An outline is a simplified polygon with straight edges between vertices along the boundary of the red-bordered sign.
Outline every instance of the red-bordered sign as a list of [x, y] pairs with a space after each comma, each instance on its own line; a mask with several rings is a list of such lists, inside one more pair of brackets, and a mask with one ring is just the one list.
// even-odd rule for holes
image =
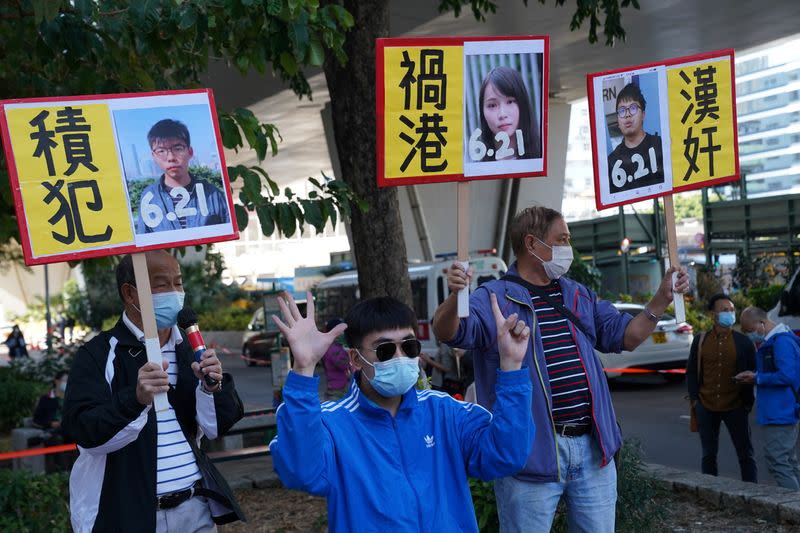
[[506, 36], [502, 37], [455, 37], [378, 39], [376, 43], [376, 109], [377, 171], [379, 187], [469, 180], [543, 176], [547, 171], [547, 124], [549, 72], [549, 38], [545, 36]]
[[0, 102], [0, 126], [26, 265], [33, 265], [166, 248], [204, 244], [239, 238], [212, 90], [197, 90], [5, 100]]
[[738, 143], [735, 90], [734, 51], [729, 49], [618, 69], [587, 75], [597, 210], [739, 180]]

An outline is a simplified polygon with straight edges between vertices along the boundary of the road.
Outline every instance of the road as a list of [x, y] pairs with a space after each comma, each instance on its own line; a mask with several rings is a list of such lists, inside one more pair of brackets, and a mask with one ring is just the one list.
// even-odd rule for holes
[[[626, 378], [621, 378], [612, 384], [612, 395], [616, 411], [626, 439], [637, 438], [641, 443], [646, 461], [691, 471], [700, 472], [701, 447], [698, 434], [688, 432], [688, 405], [685, 399], [686, 391], [684, 383], [669, 383], [659, 376], [637, 376]], [[271, 371], [269, 367], [247, 367], [235, 353], [223, 356], [223, 366], [233, 375], [246, 411], [272, 407], [272, 390]], [[723, 426], [720, 436], [719, 463], [719, 475], [739, 479], [738, 461], [727, 431]], [[763, 441], [760, 430], [751, 412], [751, 425], [758, 468], [759, 482], [774, 484], [763, 458]]]

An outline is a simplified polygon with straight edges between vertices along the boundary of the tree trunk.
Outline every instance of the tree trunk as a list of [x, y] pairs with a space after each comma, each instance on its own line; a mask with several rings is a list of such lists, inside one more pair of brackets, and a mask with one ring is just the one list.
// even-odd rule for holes
[[412, 305], [411, 289], [407, 266], [407, 255], [396, 187], [378, 189], [376, 173], [375, 60], [375, 39], [389, 35], [389, 0], [345, 0], [343, 6], [354, 16], [354, 29], [347, 34], [344, 49], [349, 59], [343, 68], [332, 56], [327, 58], [324, 68], [331, 99], [334, 132], [343, 180], [370, 206], [366, 213], [353, 207], [351, 226], [354, 252], [358, 270], [361, 298], [389, 295]]

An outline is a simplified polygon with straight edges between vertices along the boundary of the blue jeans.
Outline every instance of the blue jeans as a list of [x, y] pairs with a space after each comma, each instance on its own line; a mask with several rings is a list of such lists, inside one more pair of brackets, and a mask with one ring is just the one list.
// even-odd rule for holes
[[765, 458], [770, 472], [778, 485], [785, 488], [800, 490], [800, 468], [796, 453], [796, 445], [798, 437], [798, 423], [789, 425], [762, 425]]
[[495, 483], [495, 488], [501, 533], [544, 532], [550, 531], [559, 500], [563, 495], [566, 504], [568, 528], [570, 532], [602, 533], [613, 533], [615, 526], [615, 513], [617, 494], [617, 477], [614, 461], [601, 468], [602, 454], [594, 438], [590, 434], [578, 437], [557, 437], [560, 466], [560, 480], [556, 482], [535, 482], [521, 481], [513, 477], [500, 478]]

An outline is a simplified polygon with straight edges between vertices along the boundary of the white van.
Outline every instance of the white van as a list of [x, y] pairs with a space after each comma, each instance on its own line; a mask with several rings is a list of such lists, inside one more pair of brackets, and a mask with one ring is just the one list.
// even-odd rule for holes
[[781, 294], [779, 302], [768, 313], [769, 320], [776, 323], [783, 323], [794, 331], [796, 335], [800, 335], [800, 269], [798, 269], [786, 285]]
[[[431, 323], [435, 310], [449, 294], [446, 281], [446, 272], [454, 259], [449, 259], [431, 263], [410, 264], [408, 269], [411, 280], [413, 307], [419, 322], [418, 337], [423, 346], [423, 350], [430, 353], [437, 349], [436, 342], [432, 332]], [[327, 278], [318, 284], [315, 290], [315, 305], [318, 325], [324, 325], [330, 318], [344, 318], [351, 307], [360, 300], [357, 271], [348, 271]], [[474, 270], [475, 274], [472, 280], [471, 290], [475, 290], [478, 286], [486, 281], [499, 278], [506, 273], [507, 267], [503, 260], [495, 256], [470, 258], [470, 265]]]

